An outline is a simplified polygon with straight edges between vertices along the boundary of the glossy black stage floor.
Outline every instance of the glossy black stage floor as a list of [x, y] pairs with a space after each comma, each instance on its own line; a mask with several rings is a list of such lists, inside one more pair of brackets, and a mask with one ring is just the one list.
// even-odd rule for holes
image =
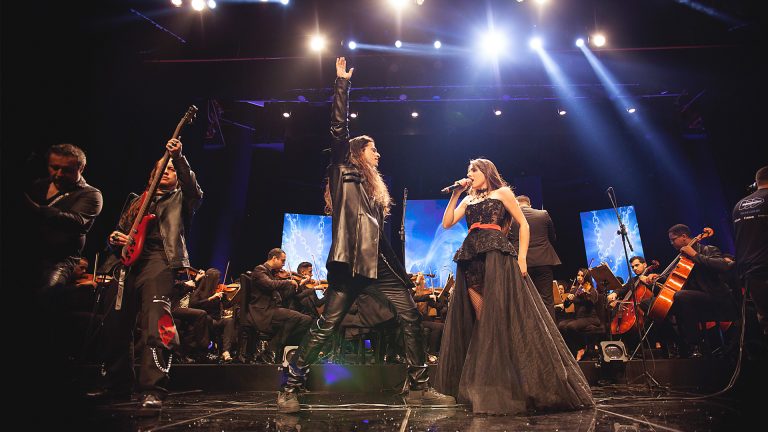
[[[724, 431], [763, 429], [765, 422], [761, 409], [765, 404], [766, 372], [763, 362], [745, 361], [733, 389], [721, 396], [703, 397], [727, 386], [733, 374], [735, 363], [721, 359], [667, 359], [646, 362], [648, 372], [661, 386], [649, 386], [640, 360], [600, 366], [594, 361], [579, 362], [592, 386], [597, 406], [593, 410], [559, 413], [539, 413], [521, 416], [497, 416], [475, 415], [465, 406], [443, 407], [406, 407], [398, 394], [405, 367], [397, 365], [347, 365], [325, 364], [312, 367], [310, 386], [314, 391], [301, 397], [302, 411], [294, 416], [276, 413], [276, 389], [280, 381], [280, 373], [275, 365], [181, 365], [173, 367], [171, 394], [159, 416], [139, 417], [136, 412], [136, 401], [87, 405], [78, 405], [77, 416], [61, 419], [59, 426], [70, 422], [79, 430], [122, 431], [142, 430], [277, 431], [631, 431]], [[80, 369], [79, 384], [85, 384], [96, 376], [98, 367]], [[53, 425], [60, 421], [50, 417]]]

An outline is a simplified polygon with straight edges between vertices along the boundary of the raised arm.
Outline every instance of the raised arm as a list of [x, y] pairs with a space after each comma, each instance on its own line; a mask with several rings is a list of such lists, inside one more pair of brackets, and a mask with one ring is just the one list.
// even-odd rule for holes
[[344, 162], [349, 151], [348, 102], [350, 88], [351, 86], [350, 79], [353, 73], [354, 69], [346, 70], [346, 60], [343, 56], [336, 59], [336, 79], [334, 83], [330, 131], [332, 139], [332, 163], [340, 163]]
[[189, 162], [182, 153], [182, 144], [180, 140], [176, 139], [168, 140], [166, 147], [171, 155], [173, 163], [173, 166], [176, 171], [178, 183], [183, 195], [184, 199], [185, 210], [190, 214], [194, 213], [199, 207], [203, 197], [203, 193], [196, 179], [196, 175], [191, 169]]
[[443, 215], [442, 224], [443, 228], [448, 229], [454, 225], [465, 215], [466, 205], [467, 198], [463, 199], [457, 208], [457, 203], [460, 195], [469, 187], [470, 182], [467, 178], [459, 181], [464, 183], [464, 187], [455, 189], [453, 191]]

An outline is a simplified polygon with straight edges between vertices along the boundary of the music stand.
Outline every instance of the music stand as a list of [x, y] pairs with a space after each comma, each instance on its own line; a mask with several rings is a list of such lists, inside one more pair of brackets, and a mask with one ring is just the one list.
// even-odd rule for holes
[[[590, 274], [596, 284], [595, 288], [596, 288], [604, 301], [607, 291], [616, 291], [620, 289], [622, 285], [605, 262], [604, 262], [597, 266], [589, 269]], [[605, 308], [602, 308], [601, 315], [602, 315], [601, 320], [605, 325], [605, 330], [610, 340], [614, 340], [610, 330], [610, 320], [605, 313]]]
[[599, 292], [602, 294], [608, 291], [616, 291], [623, 287], [621, 283], [613, 273], [606, 263], [601, 263], [600, 265], [589, 269], [590, 274], [596, 283], [596, 288], [599, 288]]

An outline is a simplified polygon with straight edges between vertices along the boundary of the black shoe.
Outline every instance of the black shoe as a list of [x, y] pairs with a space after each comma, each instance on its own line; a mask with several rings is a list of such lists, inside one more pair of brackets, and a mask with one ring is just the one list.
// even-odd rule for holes
[[436, 391], [432, 388], [427, 388], [422, 390], [409, 390], [407, 394], [404, 397], [406, 404], [411, 405], [455, 405], [457, 400], [452, 396], [442, 394]]
[[692, 358], [702, 358], [703, 356], [699, 346], [697, 345], [692, 345], [690, 350], [690, 354], [689, 357]]
[[392, 355], [388, 354], [384, 356], [384, 362], [388, 364], [406, 364], [406, 360], [399, 354], [396, 354]]
[[143, 394], [140, 399], [138, 408], [137, 415], [142, 416], [149, 416], [158, 415], [162, 408], [162, 400], [154, 394]]
[[292, 413], [300, 411], [300, 405], [298, 399], [297, 392], [280, 391], [278, 395], [277, 404], [277, 411], [280, 413]]

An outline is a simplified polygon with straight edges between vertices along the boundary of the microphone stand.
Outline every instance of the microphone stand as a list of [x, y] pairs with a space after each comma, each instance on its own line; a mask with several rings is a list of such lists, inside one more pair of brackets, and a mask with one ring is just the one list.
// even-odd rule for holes
[[[616, 215], [619, 228], [616, 235], [621, 235], [624, 254], [628, 272], [628, 275], [631, 269], [627, 247], [631, 250], [634, 251], [627, 232], [626, 227], [623, 222], [618, 211], [617, 201], [613, 187], [609, 187], [606, 191]], [[649, 373], [647, 368], [645, 351], [641, 347], [642, 353], [641, 359], [643, 370], [643, 376], [649, 391], [656, 387], [661, 387], [660, 383]], [[638, 307], [635, 292], [635, 286], [630, 287], [631, 291], [632, 306], [637, 316]], [[643, 344], [642, 331], [639, 326], [639, 320], [635, 319], [635, 327], [640, 338], [640, 347]]]
[[404, 192], [402, 210], [402, 214], [401, 223], [399, 231], [400, 241], [401, 243], [402, 261], [405, 265], [405, 225], [406, 209], [408, 192], [407, 188], [404, 188]]

